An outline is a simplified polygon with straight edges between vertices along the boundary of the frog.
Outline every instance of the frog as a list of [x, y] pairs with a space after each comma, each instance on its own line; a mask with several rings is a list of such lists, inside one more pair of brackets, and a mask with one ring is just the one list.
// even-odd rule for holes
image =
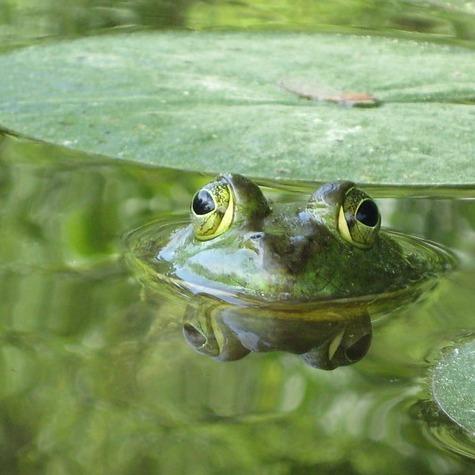
[[372, 332], [371, 315], [381, 315], [412, 302], [437, 284], [439, 276], [454, 268], [457, 262], [451, 251], [436, 243], [381, 227], [382, 218], [377, 204], [363, 189], [350, 181], [338, 181], [322, 184], [310, 195], [305, 203], [273, 203], [253, 180], [238, 174], [225, 173], [217, 176], [197, 190], [191, 199], [188, 219], [178, 223], [156, 222], [139, 229], [128, 237], [130, 253], [136, 267], [141, 267], [144, 285], [154, 284], [175, 291], [186, 303], [183, 321], [183, 332], [186, 340], [196, 351], [223, 361], [238, 360], [251, 352], [284, 351], [298, 354], [311, 366], [323, 369], [332, 369], [360, 361], [370, 348]]

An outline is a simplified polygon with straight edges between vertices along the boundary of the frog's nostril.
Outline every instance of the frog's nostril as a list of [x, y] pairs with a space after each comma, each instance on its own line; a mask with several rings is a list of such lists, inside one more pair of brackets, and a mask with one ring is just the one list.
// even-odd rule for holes
[[256, 232], [249, 235], [249, 239], [254, 240], [258, 240], [262, 238], [264, 233], [260, 232]]
[[186, 339], [190, 345], [197, 349], [202, 348], [206, 344], [207, 340], [205, 336], [195, 327], [189, 323], [185, 323], [183, 327], [183, 333]]
[[370, 346], [371, 340], [371, 334], [367, 334], [362, 337], [358, 340], [352, 345], [345, 349], [345, 354], [346, 357], [349, 362], [354, 362], [360, 360], [367, 352]]

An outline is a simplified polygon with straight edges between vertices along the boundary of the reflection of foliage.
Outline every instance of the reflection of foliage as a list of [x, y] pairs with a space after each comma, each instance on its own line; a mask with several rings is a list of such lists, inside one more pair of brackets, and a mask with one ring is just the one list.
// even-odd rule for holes
[[444, 242], [448, 245], [472, 254], [475, 250], [474, 244], [475, 226], [475, 209], [468, 201], [449, 199], [402, 199], [397, 202], [397, 207], [388, 209], [391, 224], [395, 229], [416, 234], [438, 242]]
[[315, 2], [310, 0], [282, 0], [271, 2], [267, 0], [260, 0], [249, 2], [240, 2], [212, 0], [206, 2], [196, 2], [193, 6], [189, 18], [193, 18], [198, 25], [209, 23], [208, 17], [214, 23], [222, 27], [270, 29], [310, 30], [335, 26], [341, 29], [350, 28], [380, 31], [403, 30], [433, 33], [450, 33], [450, 25], [437, 10], [430, 10], [421, 3], [401, 0], [394, 2], [370, 2], [358, 0], [336, 0]]
[[[473, 275], [465, 274], [464, 286], [452, 285], [436, 308], [429, 303], [415, 315], [408, 311], [398, 318], [377, 322], [374, 347], [365, 362], [329, 374], [308, 368], [290, 355], [253, 355], [237, 363], [220, 364], [194, 354], [184, 344], [178, 330], [181, 313], [174, 300], [150, 303], [139, 299], [139, 290], [116, 259], [120, 252], [120, 235], [162, 211], [186, 207], [190, 196], [204, 177], [81, 156], [63, 150], [5, 139], [1, 149], [2, 193], [0, 249], [0, 378], [0, 453], [2, 472], [14, 474], [47, 473], [78, 473], [241, 474], [347, 473], [352, 474], [470, 474], [471, 465], [442, 452], [423, 437], [423, 422], [412, 419], [410, 407], [422, 393], [411, 378], [421, 374], [420, 362], [447, 331], [462, 327], [472, 315], [463, 306], [473, 304]], [[454, 222], [470, 216], [471, 230], [475, 227], [472, 207], [466, 201], [451, 211]], [[395, 203], [389, 224], [402, 218], [411, 223], [410, 207], [398, 208]], [[417, 203], [413, 211], [420, 221], [425, 217]], [[451, 233], [438, 237], [450, 244]]]
[[433, 2], [399, 0], [390, 2], [354, 0], [329, 0], [317, 2], [313, 0], [277, 0], [238, 1], [228, 0], [75, 0], [67, 2], [59, 0], [5, 0], [0, 3], [0, 36], [11, 43], [27, 38], [84, 34], [102, 29], [127, 26], [155, 28], [219, 28], [246, 29], [253, 28], [279, 30], [283, 29], [312, 31], [331, 28], [383, 32], [398, 35], [403, 31], [415, 31], [432, 35], [456, 36], [461, 39], [474, 39], [475, 29], [470, 2], [453, 1], [437, 5]]
[[66, 2], [59, 0], [43, 0], [39, 2], [35, 0], [7, 0], [0, 3], [0, 37], [4, 37], [11, 42], [26, 38], [78, 35], [109, 28], [134, 26], [158, 28], [182, 27], [186, 25], [186, 14], [189, 4], [194, 0], [127, 0], [123, 1], [111, 0], [77, 0]]
[[[40, 146], [11, 138], [4, 141], [1, 181], [4, 195], [2, 220], [11, 232], [3, 234], [0, 255], [3, 263], [29, 262], [39, 266], [46, 262], [50, 268], [55, 262], [59, 267], [70, 264], [74, 267], [93, 264], [103, 258], [108, 259], [115, 258], [119, 252], [118, 239], [121, 233], [147, 220], [159, 212], [175, 209], [176, 203], [189, 198], [203, 180], [192, 176], [183, 182], [183, 186], [177, 186], [171, 178], [176, 172], [166, 170], [154, 171], [145, 167], [120, 165], [107, 173], [108, 166], [99, 160], [86, 167], [79, 167], [75, 153], [44, 146]], [[49, 171], [49, 160], [57, 161], [54, 172]], [[8, 167], [8, 162], [16, 162], [20, 169]], [[27, 159], [26, 172], [20, 166]], [[37, 180], [42, 175], [45, 181]]]

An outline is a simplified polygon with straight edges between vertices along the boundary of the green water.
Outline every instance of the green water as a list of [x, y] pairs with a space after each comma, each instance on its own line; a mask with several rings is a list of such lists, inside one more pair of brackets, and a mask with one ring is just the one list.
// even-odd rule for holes
[[[384, 199], [385, 189], [377, 190], [384, 225], [433, 239], [455, 250], [461, 259], [461, 269], [443, 281], [428, 298], [386, 318], [373, 322], [373, 341], [367, 356], [356, 364], [329, 372], [313, 369], [289, 353], [252, 354], [237, 362], [220, 363], [192, 351], [182, 338], [182, 315], [173, 301], [148, 297], [123, 261], [123, 234], [163, 213], [185, 209], [194, 191], [210, 177], [87, 156], [3, 135], [0, 141], [1, 198], [0, 273], [0, 351], [0, 453], [2, 473], [157, 473], [164, 474], [257, 473], [352, 473], [363, 474], [398, 473], [472, 474], [475, 444], [470, 435], [454, 426], [430, 401], [429, 369], [444, 347], [472, 332], [475, 288], [475, 206], [466, 189], [462, 198], [413, 198], [419, 190], [403, 189], [404, 198]], [[277, 199], [302, 199], [309, 189], [294, 185], [268, 191]]]
[[[386, 226], [438, 242], [452, 249], [460, 258], [460, 268], [445, 279], [423, 300], [373, 322], [373, 339], [367, 355], [358, 363], [332, 371], [315, 370], [294, 355], [281, 352], [251, 354], [236, 362], [220, 363], [193, 351], [182, 338], [183, 306], [177, 299], [145, 291], [124, 259], [124, 235], [160, 216], [184, 212], [194, 192], [210, 177], [186, 172], [154, 168], [74, 152], [0, 133], [0, 474], [39, 474], [260, 474], [404, 474], [469, 475], [475, 472], [475, 437], [457, 426], [432, 403], [430, 372], [445, 348], [474, 338], [475, 274], [475, 188], [410, 188], [373, 186], [366, 189], [377, 199]], [[213, 1], [121, 0], [0, 0], [0, 52], [28, 45], [89, 35], [159, 29], [305, 31], [371, 34], [475, 47], [475, 2], [470, 0], [428, 1], [299, 0]], [[261, 180], [267, 194], [276, 200], [303, 201], [315, 187], [314, 183], [277, 183]]]
[[218, 0], [71, 0], [67, 2], [56, 0], [3, 0], [0, 4], [0, 50], [39, 41], [111, 31], [121, 32], [126, 30], [149, 29], [242, 30], [333, 31], [415, 38], [446, 42], [456, 42], [471, 46], [475, 38], [475, 2], [471, 0], [419, 1], [402, 0], [382, 1], [346, 0], [256, 0], [250, 1]]

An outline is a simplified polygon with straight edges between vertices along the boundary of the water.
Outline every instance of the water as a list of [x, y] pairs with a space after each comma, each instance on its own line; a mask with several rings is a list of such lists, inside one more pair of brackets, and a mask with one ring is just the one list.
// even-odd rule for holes
[[3, 49], [20, 46], [33, 42], [114, 31], [120, 33], [126, 30], [149, 29], [243, 30], [318, 31], [332, 31], [361, 34], [370, 34], [432, 40], [447, 43], [451, 42], [472, 46], [475, 38], [475, 2], [471, 0], [420, 1], [398, 0], [387, 2], [370, 2], [359, 0], [324, 0], [316, 2], [312, 0], [278, 0], [274, 1], [264, 0], [247, 1], [217, 0], [206, 2], [198, 0], [142, 0], [138, 2], [131, 0], [75, 0], [71, 2], [59, 2], [55, 0], [44, 0], [40, 3], [33, 0], [6, 0], [0, 3], [0, 37]]
[[[253, 353], [236, 362], [217, 362], [192, 350], [183, 339], [183, 301], [144, 287], [124, 260], [124, 235], [160, 216], [167, 219], [188, 208], [191, 195], [211, 177], [106, 159], [0, 134], [0, 474], [152, 473], [167, 474], [402, 474], [474, 474], [475, 442], [473, 435], [459, 428], [431, 402], [431, 369], [446, 348], [474, 338], [473, 313], [475, 302], [475, 190], [472, 186], [425, 188], [370, 186], [366, 190], [378, 200], [385, 226], [439, 242], [455, 251], [461, 265], [421, 301], [372, 321], [372, 341], [367, 353], [355, 364], [327, 372], [310, 367], [290, 352]], [[241, 1], [74, 0], [70, 2], [22, 0], [0, 0], [0, 52], [33, 44], [80, 36], [145, 29], [256, 30], [354, 33], [417, 39], [475, 47], [475, 2], [470, 0], [369, 2], [358, 0]], [[317, 184], [260, 180], [266, 194], [278, 201], [304, 201]], [[467, 95], [463, 103], [474, 104]]]
[[[373, 323], [373, 341], [368, 353], [359, 363], [329, 372], [313, 369], [288, 353], [252, 354], [237, 362], [219, 363], [192, 351], [182, 338], [182, 316], [173, 300], [147, 296], [123, 261], [123, 235], [163, 213], [179, 212], [188, 207], [191, 196], [209, 177], [83, 155], [3, 135], [0, 144], [1, 192], [2, 196], [0, 249], [1, 379], [1, 456], [4, 473], [181, 473], [403, 473], [472, 473], [475, 443], [468, 434], [458, 429], [431, 404], [429, 370], [443, 348], [473, 330], [475, 255], [475, 211], [473, 199], [411, 198], [412, 189], [404, 189], [405, 198], [379, 200], [384, 224], [437, 241], [455, 250], [462, 261], [461, 269], [443, 281], [428, 299]], [[302, 197], [309, 191], [294, 184], [284, 190], [272, 189], [274, 198]]]

